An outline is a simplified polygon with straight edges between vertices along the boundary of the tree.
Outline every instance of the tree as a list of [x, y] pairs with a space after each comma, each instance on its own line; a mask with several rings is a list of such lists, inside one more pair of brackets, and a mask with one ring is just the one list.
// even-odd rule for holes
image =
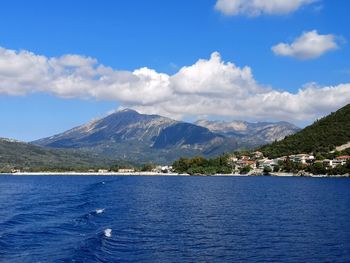
[[350, 170], [350, 159], [348, 159], [345, 165], [348, 170]]
[[263, 170], [263, 174], [265, 175], [269, 175], [272, 171], [271, 167], [267, 166], [265, 166]]
[[318, 153], [315, 154], [315, 159], [318, 160], [324, 160], [325, 158], [322, 154], [318, 152]]
[[283, 164], [283, 170], [287, 172], [291, 172], [293, 169], [293, 162], [288, 158], [290, 157], [287, 157]]
[[326, 174], [327, 172], [327, 171], [322, 163], [316, 162], [318, 163], [315, 163], [309, 166], [307, 170], [313, 174], [317, 175]]
[[346, 174], [350, 172], [350, 170], [347, 166], [347, 164], [343, 165], [338, 165], [333, 169], [332, 169], [331, 173], [334, 175], [342, 175]]
[[118, 171], [120, 169], [120, 165], [118, 164], [113, 164], [110, 168], [111, 171]]
[[252, 169], [251, 166], [247, 165], [243, 167], [240, 169], [240, 174], [245, 174], [249, 173]]
[[145, 172], [148, 171], [152, 171], [154, 169], [154, 165], [150, 163], [146, 163], [142, 165], [141, 170], [141, 171]]
[[173, 163], [173, 167], [174, 171], [178, 172], [179, 173], [183, 173], [187, 172], [187, 169], [188, 171], [190, 165], [190, 161], [186, 158], [181, 157], [181, 158]]
[[275, 165], [273, 168], [273, 172], [279, 172], [280, 170], [280, 166], [279, 165]]

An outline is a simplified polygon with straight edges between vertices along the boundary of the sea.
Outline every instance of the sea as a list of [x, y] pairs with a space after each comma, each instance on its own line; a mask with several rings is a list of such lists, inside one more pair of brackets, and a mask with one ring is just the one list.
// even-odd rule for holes
[[195, 262], [350, 262], [350, 180], [345, 178], [262, 177], [160, 176], [27, 176], [1, 175], [0, 180], [0, 262]]

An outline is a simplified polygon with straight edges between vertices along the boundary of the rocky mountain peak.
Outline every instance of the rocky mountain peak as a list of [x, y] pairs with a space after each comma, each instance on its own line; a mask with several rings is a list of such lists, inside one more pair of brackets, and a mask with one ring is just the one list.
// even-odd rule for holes
[[294, 132], [293, 128], [284, 123], [250, 123], [242, 121], [234, 121], [230, 122], [224, 121], [211, 121], [203, 120], [199, 121], [194, 124], [175, 120], [157, 115], [151, 115], [143, 114], [131, 109], [122, 109], [102, 118], [94, 120], [84, 125], [74, 128], [63, 133], [46, 138], [33, 142], [34, 144], [47, 147], [62, 148], [78, 148], [90, 151], [94, 153], [107, 155], [116, 158], [126, 158], [138, 161], [173, 160], [181, 156], [206, 155], [204, 156], [214, 155], [236, 150], [242, 148], [251, 148], [281, 138]]

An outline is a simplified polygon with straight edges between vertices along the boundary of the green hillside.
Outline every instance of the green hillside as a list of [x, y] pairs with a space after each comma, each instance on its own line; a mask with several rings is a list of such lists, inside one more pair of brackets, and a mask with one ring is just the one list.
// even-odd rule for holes
[[8, 172], [15, 168], [28, 171], [63, 170], [83, 170], [96, 167], [107, 167], [111, 164], [111, 160], [107, 160], [93, 155], [77, 151], [71, 150], [47, 149], [26, 143], [18, 142], [5, 139], [0, 139], [0, 172]]
[[259, 150], [263, 152], [265, 156], [271, 157], [271, 158], [293, 154], [302, 153], [321, 153], [319, 154], [327, 153], [335, 149], [335, 147], [350, 142], [350, 103], [344, 107], [333, 113], [319, 120], [295, 134], [287, 137], [280, 141], [261, 147]]

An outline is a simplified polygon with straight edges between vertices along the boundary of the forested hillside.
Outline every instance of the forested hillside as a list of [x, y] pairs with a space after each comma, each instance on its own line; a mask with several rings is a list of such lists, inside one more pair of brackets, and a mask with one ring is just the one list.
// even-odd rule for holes
[[282, 140], [262, 147], [260, 149], [264, 154], [265, 156], [272, 157], [284, 156], [287, 155], [301, 153], [327, 153], [335, 149], [335, 147], [350, 142], [350, 103], [344, 107], [333, 113], [323, 118], [316, 121], [311, 125], [305, 128], [296, 134], [289, 136]]
[[0, 172], [8, 172], [14, 169], [18, 169], [30, 171], [59, 170], [76, 170], [97, 167], [104, 167], [111, 164], [111, 160], [105, 159], [89, 154], [78, 151], [71, 150], [47, 149], [26, 143], [14, 141], [6, 139], [0, 139]]

